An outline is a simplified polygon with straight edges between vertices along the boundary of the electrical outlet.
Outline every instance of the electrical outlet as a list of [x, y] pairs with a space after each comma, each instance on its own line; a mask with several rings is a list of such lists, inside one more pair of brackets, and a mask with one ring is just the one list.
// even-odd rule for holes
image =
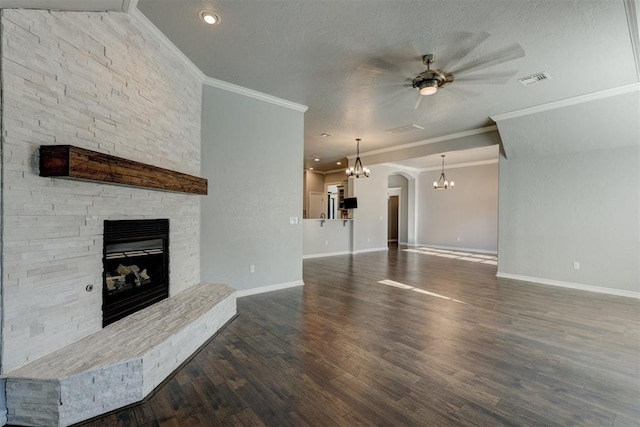
[[255, 273], [255, 265], [250, 265], [250, 270], [249, 268], [250, 273]]
[[580, 270], [580, 262], [576, 261], [574, 261], [573, 264], [573, 269], [576, 270]]
[[328, 245], [329, 244], [328, 240], [325, 240], [325, 245]]

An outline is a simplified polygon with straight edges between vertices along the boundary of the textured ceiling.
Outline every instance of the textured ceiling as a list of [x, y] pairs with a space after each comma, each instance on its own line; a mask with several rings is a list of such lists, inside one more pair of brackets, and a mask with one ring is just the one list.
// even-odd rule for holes
[[[630, 34], [637, 38], [638, 28], [630, 29], [624, 4], [636, 6], [635, 0], [310, 0], [43, 0], [0, 0], [1, 7], [38, 7], [58, 9], [125, 10], [134, 4], [208, 76], [308, 106], [305, 116], [305, 165], [322, 170], [337, 169], [336, 162], [354, 153], [355, 138], [362, 137], [361, 152], [383, 149], [474, 129], [491, 124], [489, 116], [639, 82]], [[436, 56], [435, 68], [463, 71], [455, 74], [456, 81], [416, 105], [419, 95], [406, 83], [425, 69], [419, 55], [433, 52]], [[221, 23], [213, 27], [203, 24], [197, 16], [201, 9], [212, 9], [222, 16]], [[552, 79], [527, 87], [522, 86], [516, 78], [547, 71]], [[420, 125], [424, 130], [394, 135], [385, 131], [410, 124]], [[514, 54], [512, 60], [478, 69], [477, 65], [499, 59], [505, 52]], [[457, 153], [451, 161], [477, 161], [478, 153]], [[420, 163], [415, 159], [410, 165], [420, 168]], [[319, 136], [324, 132], [332, 134], [328, 139]], [[421, 164], [428, 167], [433, 159]]]
[[[309, 106], [305, 116], [305, 165], [324, 170], [337, 169], [335, 162], [354, 152], [356, 137], [362, 138], [361, 153], [478, 128], [490, 124], [489, 116], [633, 83], [638, 81], [624, 1], [554, 0], [413, 1], [235, 0], [200, 1], [180, 0], [138, 0], [138, 8], [145, 15], [208, 76]], [[416, 109], [417, 90], [405, 85], [426, 67], [419, 60], [421, 54], [436, 53], [435, 67], [457, 69], [496, 58], [503, 52], [519, 46], [525, 52], [523, 57], [465, 74], [455, 75], [458, 80], [429, 97], [424, 97]], [[543, 71], [548, 72], [552, 79], [526, 88], [516, 78]], [[199, 21], [198, 12], [204, 8], [215, 10], [221, 17], [221, 24], [211, 27]], [[409, 124], [417, 124], [425, 130], [396, 135], [384, 131]], [[455, 57], [477, 44], [468, 55], [455, 63]], [[475, 82], [462, 82], [464, 78], [481, 78]], [[318, 136], [324, 132], [332, 134], [328, 139]], [[316, 155], [322, 162], [312, 162]]]

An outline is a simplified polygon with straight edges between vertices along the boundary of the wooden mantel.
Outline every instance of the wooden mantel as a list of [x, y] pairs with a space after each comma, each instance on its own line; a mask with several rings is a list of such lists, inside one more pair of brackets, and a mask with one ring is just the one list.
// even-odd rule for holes
[[207, 195], [207, 179], [109, 155], [68, 145], [41, 145], [40, 150], [40, 176], [47, 177], [57, 177], [93, 181], [161, 190], [202, 195]]

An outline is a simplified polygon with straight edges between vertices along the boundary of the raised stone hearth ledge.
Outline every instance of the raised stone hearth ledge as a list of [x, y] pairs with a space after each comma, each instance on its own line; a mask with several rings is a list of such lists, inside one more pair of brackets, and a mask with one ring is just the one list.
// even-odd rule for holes
[[6, 379], [7, 414], [9, 424], [36, 426], [65, 426], [82, 421], [141, 400], [151, 392], [203, 344], [236, 315], [236, 290], [224, 284], [200, 284], [118, 321], [87, 337], [4, 375]]

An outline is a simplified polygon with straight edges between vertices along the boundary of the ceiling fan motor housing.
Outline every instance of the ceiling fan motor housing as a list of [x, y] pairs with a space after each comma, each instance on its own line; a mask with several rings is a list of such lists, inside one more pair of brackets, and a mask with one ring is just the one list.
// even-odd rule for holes
[[438, 88], [448, 83], [453, 82], [454, 78], [453, 73], [445, 73], [441, 70], [431, 70], [430, 67], [431, 63], [435, 60], [435, 54], [427, 54], [422, 57], [424, 65], [427, 65], [427, 69], [412, 80], [412, 86], [421, 90], [426, 87], [431, 87]]
[[413, 79], [412, 84], [413, 88], [418, 88], [426, 82], [436, 81], [439, 88], [448, 83], [450, 83], [454, 80], [453, 73], [446, 74], [440, 70], [430, 70], [428, 69], [417, 76]]

